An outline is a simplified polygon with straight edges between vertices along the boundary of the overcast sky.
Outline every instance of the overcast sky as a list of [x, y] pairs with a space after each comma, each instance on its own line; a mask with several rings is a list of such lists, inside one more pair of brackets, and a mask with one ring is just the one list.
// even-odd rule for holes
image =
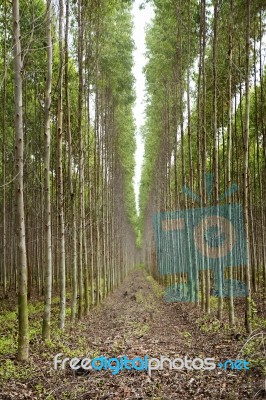
[[135, 153], [136, 166], [134, 183], [137, 205], [138, 206], [139, 185], [141, 176], [141, 167], [143, 158], [144, 148], [140, 133], [140, 129], [144, 122], [144, 106], [145, 84], [145, 77], [143, 73], [143, 68], [146, 62], [144, 54], [146, 50], [145, 43], [145, 25], [150, 22], [153, 16], [153, 9], [149, 4], [145, 5], [145, 9], [139, 9], [139, 8], [143, 1], [141, 0], [135, 0], [132, 11], [134, 20], [134, 28], [133, 37], [136, 49], [134, 53], [134, 66], [133, 71], [136, 81], [135, 85], [136, 91], [136, 101], [134, 109], [134, 113], [137, 129], [136, 142], [137, 146], [136, 155]]

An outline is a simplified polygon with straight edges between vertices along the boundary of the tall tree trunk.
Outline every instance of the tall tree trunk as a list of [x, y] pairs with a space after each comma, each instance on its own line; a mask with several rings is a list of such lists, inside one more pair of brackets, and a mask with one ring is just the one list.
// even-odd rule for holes
[[[232, 22], [233, 6], [233, 2], [234, 1], [230, 0], [230, 10], [229, 23], [228, 46], [229, 63], [228, 70], [228, 113], [227, 136], [227, 170], [226, 168], [227, 176], [226, 182], [228, 189], [231, 185], [231, 159], [232, 137], [232, 125], [231, 121], [232, 109], [232, 56], [233, 52], [232, 47]], [[229, 321], [231, 326], [235, 325], [234, 324], [234, 313], [233, 290], [233, 267], [234, 266], [230, 265], [229, 270]], [[228, 202], [229, 210], [231, 216], [231, 201], [229, 196]], [[230, 238], [230, 245], [232, 241], [232, 233], [231, 228], [229, 232]]]
[[43, 328], [42, 333], [43, 339], [50, 339], [50, 326], [51, 308], [52, 286], [52, 255], [51, 232], [51, 209], [50, 186], [50, 144], [51, 140], [50, 129], [50, 113], [51, 101], [52, 79], [52, 49], [51, 26], [51, 10], [52, 4], [51, 0], [47, 0], [46, 30], [47, 42], [47, 73], [46, 80], [45, 103], [45, 145], [44, 168], [44, 212], [45, 234], [45, 261], [44, 265], [45, 271], [45, 305], [43, 321]]
[[16, 214], [16, 222], [18, 243], [17, 247], [18, 253], [17, 262], [18, 260], [18, 317], [19, 325], [18, 348], [18, 360], [28, 360], [29, 350], [28, 317], [27, 294], [27, 261], [26, 252], [25, 229], [24, 204], [23, 191], [23, 173], [24, 151], [23, 121], [22, 100], [22, 65], [21, 54], [20, 31], [20, 11], [19, 0], [13, 0], [13, 26], [14, 48], [14, 69], [15, 101], [15, 192]]
[[4, 67], [3, 98], [3, 118], [2, 133], [3, 137], [2, 142], [2, 173], [3, 195], [2, 205], [3, 215], [3, 245], [2, 262], [3, 270], [2, 268], [3, 278], [3, 292], [4, 296], [6, 295], [7, 285], [7, 240], [6, 217], [6, 117], [7, 95], [7, 11], [6, 0], [4, 2], [4, 35], [3, 58]]
[[60, 289], [60, 304], [59, 327], [60, 329], [64, 329], [65, 321], [66, 295], [65, 259], [65, 234], [64, 211], [64, 202], [63, 179], [62, 145], [63, 139], [63, 106], [62, 93], [63, 71], [63, 40], [62, 29], [64, 9], [63, 8], [63, 0], [59, 0], [59, 50], [60, 66], [59, 71], [58, 94], [57, 126], [58, 161], [57, 173], [58, 197], [58, 209], [59, 213], [58, 217], [59, 225], [59, 246], [60, 250], [59, 261]]
[[78, 125], [79, 147], [79, 275], [79, 301], [78, 316], [80, 319], [83, 314], [84, 310], [84, 284], [83, 273], [84, 269], [83, 262], [86, 259], [83, 257], [84, 241], [83, 243], [84, 231], [84, 164], [84, 159], [83, 136], [82, 124], [83, 112], [83, 41], [82, 4], [82, 0], [78, 0], [78, 66], [79, 80], [78, 103]]
[[[200, 207], [202, 207], [202, 181], [204, 177], [202, 177], [202, 161], [201, 156], [202, 148], [201, 141], [202, 143], [201, 126], [202, 117], [201, 96], [201, 90], [202, 68], [202, 60], [204, 56], [203, 51], [203, 35], [205, 35], [204, 28], [205, 30], [205, 0], [201, 0], [200, 11], [201, 16], [200, 19], [199, 49], [198, 77], [197, 84], [197, 150], [198, 154], [197, 159], [197, 172], [198, 188], [198, 192], [200, 199]], [[205, 294], [206, 290], [205, 279], [205, 275], [204, 271], [201, 271], [201, 284], [202, 282], [201, 289], [201, 306], [204, 310], [205, 302]], [[196, 276], [198, 272], [197, 260], [195, 260], [196, 266]]]
[[73, 185], [72, 161], [73, 163], [72, 154], [72, 142], [71, 119], [71, 114], [69, 98], [69, 52], [68, 48], [69, 20], [69, 0], [66, 0], [66, 15], [65, 38], [65, 83], [66, 105], [66, 110], [67, 114], [66, 121], [66, 126], [68, 142], [68, 169], [69, 189], [70, 193], [71, 213], [71, 217], [73, 236], [72, 243], [73, 249], [71, 253], [71, 259], [73, 264], [72, 279], [72, 290], [71, 313], [71, 320], [74, 321], [76, 317], [77, 301], [77, 289], [78, 291], [77, 282], [77, 237], [76, 214], [75, 194], [74, 190]]
[[246, 65], [245, 88], [246, 101], [245, 114], [245, 128], [244, 132], [243, 153], [244, 157], [243, 170], [243, 192], [244, 214], [244, 223], [246, 236], [247, 252], [246, 280], [247, 293], [246, 300], [246, 310], [245, 323], [247, 332], [251, 334], [251, 291], [250, 272], [249, 249], [249, 214], [248, 193], [249, 189], [248, 184], [249, 180], [248, 179], [249, 150], [249, 144], [250, 102], [250, 89], [249, 85], [250, 71], [250, 0], [246, 0]]
[[[206, 37], [207, 33], [206, 26], [206, 1], [204, 0], [202, 2], [202, 22], [203, 26], [202, 39], [202, 132], [203, 130], [202, 139], [202, 151], [201, 155], [202, 159], [202, 180], [203, 184], [202, 193], [202, 206], [205, 208], [207, 204], [206, 179], [206, 165], [207, 143], [206, 118], [206, 105], [207, 101], [206, 94], [206, 70], [205, 65], [206, 43]], [[207, 257], [206, 262], [206, 270], [202, 271], [203, 277], [205, 274], [205, 302], [204, 307], [206, 312], [210, 314], [210, 276], [209, 261]], [[214, 32], [214, 38], [213, 49], [215, 46], [216, 34]], [[205, 246], [205, 241], [202, 245]]]
[[[218, 170], [219, 166], [218, 159], [218, 151], [217, 128], [217, 36], [218, 14], [218, 2], [219, 1], [215, 0], [214, 7], [214, 22], [213, 45], [213, 100], [212, 98], [213, 104], [213, 160], [214, 182], [214, 203], [218, 208], [219, 194], [219, 179]], [[217, 277], [219, 297], [218, 313], [218, 317], [221, 321], [222, 318], [223, 302], [223, 293], [222, 289], [223, 281], [223, 271], [220, 262], [220, 258], [218, 258], [218, 269], [216, 277]]]

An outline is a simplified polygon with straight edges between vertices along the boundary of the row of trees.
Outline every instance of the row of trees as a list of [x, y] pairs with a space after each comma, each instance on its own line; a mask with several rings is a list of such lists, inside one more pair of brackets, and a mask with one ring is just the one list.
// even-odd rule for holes
[[13, 0], [13, 13], [7, 1], [3, 0], [0, 4], [1, 59], [0, 66], [2, 107], [0, 113], [2, 160], [0, 169], [1, 179], [1, 245], [0, 282], [4, 297], [12, 290], [18, 290], [19, 336], [18, 359], [26, 360], [29, 352], [27, 301], [32, 296], [44, 296], [43, 339], [50, 339], [51, 305], [52, 294], [57, 290], [60, 294], [59, 328], [64, 329], [66, 313], [66, 290], [71, 290], [71, 319], [80, 318], [119, 284], [135, 261], [136, 210], [133, 185], [135, 141], [132, 108], [134, 97], [132, 69], [132, 25], [129, 2], [98, 0], [59, 0], [58, 4], [51, 1], [35, 0], [29, 3], [22, 0]]
[[[184, 272], [164, 279], [158, 275], [152, 221], [152, 215], [159, 212], [222, 204], [241, 203], [243, 208], [249, 263], [228, 269], [224, 272], [232, 283], [233, 278], [246, 283], [246, 329], [251, 331], [251, 291], [256, 292], [261, 287], [266, 287], [265, 221], [266, 217], [265, 194], [266, 149], [265, 92], [266, 73], [264, 64], [265, 46], [265, 5], [264, 1], [237, 0], [189, 1], [154, 0], [155, 18], [147, 33], [148, 59], [146, 70], [147, 90], [146, 121], [143, 131], [145, 143], [145, 157], [141, 182], [140, 201], [141, 225], [145, 263], [154, 275], [167, 285], [176, 282], [186, 283], [189, 279], [184, 265]], [[214, 277], [211, 270], [207, 268], [196, 277], [195, 290], [200, 290], [201, 296], [195, 295], [196, 304], [201, 299], [202, 309], [210, 313], [210, 295]], [[229, 318], [232, 326], [235, 320], [232, 285], [229, 291]], [[208, 202], [208, 188], [205, 184], [206, 172], [212, 172], [214, 177], [210, 202]], [[219, 319], [223, 318], [223, 287], [219, 286]], [[219, 200], [233, 182], [238, 185], [238, 191], [232, 189], [232, 196]], [[190, 187], [186, 191], [190, 196], [183, 196], [182, 187]]]

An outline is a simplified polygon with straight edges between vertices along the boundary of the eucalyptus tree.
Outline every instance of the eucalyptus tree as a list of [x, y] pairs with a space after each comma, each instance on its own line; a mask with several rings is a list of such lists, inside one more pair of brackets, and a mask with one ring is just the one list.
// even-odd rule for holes
[[[263, 195], [261, 165], [265, 147], [264, 110], [262, 106], [264, 99], [261, 47], [263, 32], [262, 21], [265, 16], [265, 5], [261, 1], [251, 3], [241, 0], [236, 3], [229, 1], [223, 2], [215, 1], [212, 5], [203, 0], [199, 3], [190, 1], [185, 4], [178, 2], [154, 0], [155, 16], [146, 36], [148, 62], [145, 69], [147, 94], [146, 119], [143, 134], [145, 145], [145, 155], [141, 181], [140, 200], [141, 229], [143, 244], [143, 253], [148, 267], [157, 278], [159, 273], [152, 258], [155, 248], [151, 222], [153, 213], [172, 210], [183, 207], [196, 206], [196, 201], [202, 207], [206, 207], [207, 201], [205, 182], [205, 174], [209, 171], [214, 172], [214, 186], [208, 197], [214, 206], [226, 202], [230, 208], [233, 201], [244, 203], [244, 219], [250, 221], [250, 228], [245, 221], [245, 233], [250, 254], [247, 269], [243, 264], [219, 270], [218, 275], [210, 272], [207, 264], [200, 273], [201, 299], [203, 309], [210, 313], [210, 294], [213, 287], [219, 295], [219, 317], [222, 318], [223, 295], [229, 302], [229, 320], [232, 326], [234, 322], [234, 312], [235, 280], [243, 281], [245, 272], [249, 302], [250, 300], [250, 275], [255, 291], [257, 287], [259, 264], [265, 269], [265, 253], [263, 245], [255, 245], [259, 238], [264, 237], [263, 226], [264, 215], [262, 199]], [[167, 285], [172, 284], [177, 279], [186, 283], [191, 278], [182, 272], [177, 277], [170, 276], [161, 280]], [[191, 190], [197, 190], [197, 197], [187, 190], [191, 198], [184, 200], [180, 195], [180, 188], [189, 181]], [[230, 200], [227, 195], [222, 200], [222, 191], [226, 191], [233, 181], [238, 185], [239, 191], [232, 194]], [[254, 70], [255, 87], [253, 96], [248, 87], [252, 71]], [[259, 60], [260, 66], [259, 86], [257, 80], [257, 66]], [[260, 222], [256, 225], [255, 220], [259, 208]], [[191, 86], [194, 86], [193, 95], [195, 100], [191, 101]], [[195, 278], [195, 291], [197, 292], [197, 278]], [[246, 307], [249, 315], [249, 304], [247, 300]], [[183, 106], [186, 95], [186, 107]], [[251, 37], [253, 46], [249, 45]], [[251, 320], [251, 315], [246, 319]]]
[[51, 129], [50, 113], [51, 101], [52, 79], [52, 64], [53, 60], [51, 26], [52, 27], [51, 19], [52, 17], [52, 4], [51, 0], [47, 0], [46, 18], [47, 64], [46, 86], [45, 97], [45, 145], [44, 168], [44, 177], [45, 181], [44, 186], [45, 193], [44, 200], [45, 218], [44, 216], [45, 230], [45, 305], [43, 323], [43, 330], [42, 334], [44, 339], [50, 339], [51, 302], [52, 292], [52, 252], [51, 229], [51, 206], [50, 183], [50, 159]]
[[59, 227], [58, 231], [59, 235], [59, 262], [60, 284], [60, 306], [59, 325], [60, 329], [64, 329], [65, 324], [66, 292], [66, 282], [65, 265], [66, 261], [65, 246], [65, 228], [64, 205], [63, 169], [63, 127], [63, 68], [64, 62], [63, 39], [63, 28], [64, 6], [63, 0], [59, 0], [59, 32], [58, 36], [59, 46], [59, 65], [58, 88], [57, 113], [57, 179], [57, 188], [58, 210], [58, 223]]
[[18, 360], [27, 360], [29, 355], [29, 343], [28, 320], [27, 295], [27, 258], [26, 251], [25, 228], [25, 221], [23, 187], [23, 174], [24, 152], [23, 112], [22, 107], [22, 64], [20, 35], [20, 5], [19, 0], [13, 1], [13, 28], [14, 50], [14, 83], [15, 113], [14, 117], [15, 121], [15, 156], [14, 160], [15, 164], [15, 190], [16, 212], [17, 243], [18, 249], [18, 318], [19, 322], [18, 339]]
[[65, 89], [66, 111], [66, 130], [68, 145], [68, 181], [70, 197], [71, 209], [71, 217], [70, 222], [72, 226], [72, 239], [71, 243], [72, 251], [72, 255], [71, 259], [73, 267], [72, 274], [72, 290], [71, 313], [71, 320], [74, 321], [76, 317], [78, 287], [77, 282], [77, 225], [76, 198], [73, 180], [74, 180], [73, 165], [73, 146], [72, 129], [71, 110], [69, 88], [69, 33], [70, 5], [70, 0], [66, 0], [66, 12], [65, 35]]
[[249, 189], [248, 171], [249, 165], [249, 135], [250, 113], [250, 82], [249, 84], [250, 76], [250, 9], [250, 0], [246, 0], [246, 60], [245, 83], [245, 98], [246, 102], [245, 107], [245, 125], [243, 145], [243, 190], [244, 222], [246, 235], [247, 245], [247, 255], [246, 278], [247, 291], [246, 302], [246, 319], [245, 321], [247, 332], [251, 334], [251, 291], [250, 276], [249, 253], [249, 209], [248, 211], [249, 203], [249, 199], [248, 195]]

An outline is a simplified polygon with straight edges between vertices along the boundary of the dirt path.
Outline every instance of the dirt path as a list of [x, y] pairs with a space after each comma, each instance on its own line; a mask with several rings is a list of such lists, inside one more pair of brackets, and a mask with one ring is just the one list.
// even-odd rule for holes
[[235, 359], [244, 342], [232, 339], [231, 334], [203, 332], [195, 322], [200, 312], [191, 304], [165, 304], [159, 296], [152, 280], [146, 277], [141, 269], [132, 273], [119, 289], [108, 298], [99, 309], [94, 309], [88, 317], [71, 330], [67, 336], [48, 352], [41, 342], [34, 343], [33, 364], [38, 370], [25, 382], [19, 380], [10, 382], [5, 388], [0, 389], [0, 399], [63, 399], [155, 399], [167, 400], [186, 399], [252, 399], [259, 387], [259, 378], [254, 371], [227, 371], [217, 368], [211, 371], [167, 370], [153, 371], [150, 377], [147, 372], [131, 371], [122, 371], [113, 376], [111, 371], [92, 371], [85, 375], [76, 376], [71, 369], [57, 371], [53, 370], [53, 356], [59, 352], [65, 354], [66, 350], [73, 349], [72, 355], [83, 357], [89, 352], [90, 356], [120, 357], [126, 355], [130, 359], [147, 355], [158, 358], [162, 355], [171, 359], [180, 358], [213, 357], [217, 360]]

